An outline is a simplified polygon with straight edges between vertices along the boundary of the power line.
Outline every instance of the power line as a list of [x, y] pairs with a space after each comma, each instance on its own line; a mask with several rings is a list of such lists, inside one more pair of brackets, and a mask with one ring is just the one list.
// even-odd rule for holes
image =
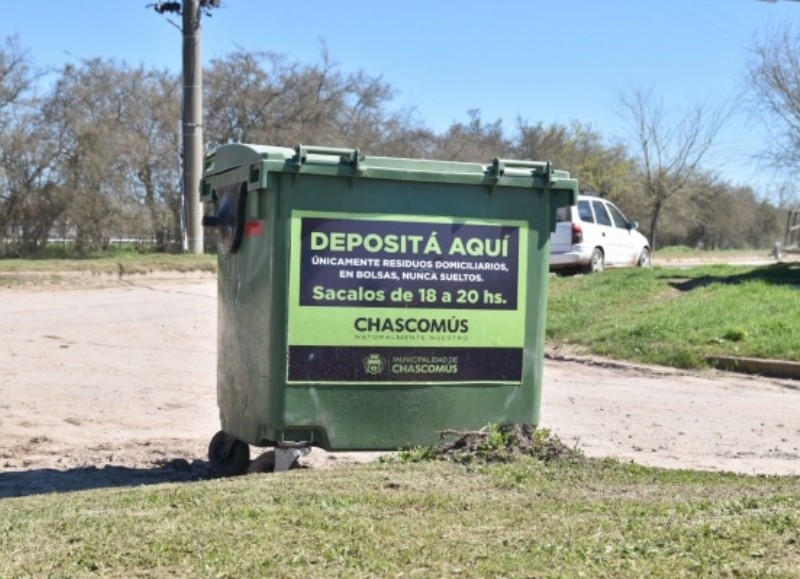
[[712, 36], [730, 45], [740, 49], [747, 48], [741, 44], [737, 35], [709, 20], [696, 12], [693, 12], [685, 6], [665, 6], [657, 3], [657, 0], [642, 0], [649, 6], [692, 28], [701, 32], [707, 36]]

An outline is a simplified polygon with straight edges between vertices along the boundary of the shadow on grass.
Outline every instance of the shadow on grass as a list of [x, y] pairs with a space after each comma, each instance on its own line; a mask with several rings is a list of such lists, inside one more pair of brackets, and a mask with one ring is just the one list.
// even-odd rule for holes
[[[717, 275], [703, 275], [696, 277], [683, 277], [679, 280], [669, 281], [670, 286], [680, 291], [689, 291], [714, 284], [737, 285], [748, 282], [759, 281], [775, 285], [789, 285], [800, 289], [800, 263], [778, 263], [766, 266], [754, 268], [748, 271]], [[673, 278], [677, 277], [665, 272], [664, 278]]]
[[107, 488], [140, 486], [179, 482], [190, 482], [210, 478], [210, 465], [207, 461], [195, 460], [190, 463], [184, 459], [175, 459], [157, 466], [137, 468], [109, 465], [100, 468], [93, 466], [75, 468], [67, 470], [49, 469], [38, 469], [0, 473], [0, 498], [17, 497]]

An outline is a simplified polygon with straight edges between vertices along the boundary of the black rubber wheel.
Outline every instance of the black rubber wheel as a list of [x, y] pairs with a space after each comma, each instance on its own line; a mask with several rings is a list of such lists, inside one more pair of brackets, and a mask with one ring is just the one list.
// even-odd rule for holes
[[250, 450], [247, 444], [224, 432], [220, 431], [214, 435], [209, 445], [208, 456], [211, 467], [211, 475], [220, 477], [241, 475], [246, 473], [250, 463]]
[[594, 249], [591, 255], [589, 262], [585, 267], [584, 272], [587, 273], [601, 273], [604, 269], [604, 255], [602, 250], [599, 247]]
[[638, 267], [647, 268], [651, 266], [651, 256], [650, 252], [648, 248], [643, 248], [637, 263]]

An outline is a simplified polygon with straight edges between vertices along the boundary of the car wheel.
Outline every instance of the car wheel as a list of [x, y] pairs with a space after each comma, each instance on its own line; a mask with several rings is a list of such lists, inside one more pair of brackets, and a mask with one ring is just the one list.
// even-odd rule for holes
[[601, 248], [594, 248], [589, 261], [584, 270], [585, 273], [601, 273], [604, 269], [604, 256], [603, 252]]
[[650, 252], [648, 248], [643, 248], [641, 252], [637, 263], [638, 267], [647, 268], [651, 267], [651, 256]]

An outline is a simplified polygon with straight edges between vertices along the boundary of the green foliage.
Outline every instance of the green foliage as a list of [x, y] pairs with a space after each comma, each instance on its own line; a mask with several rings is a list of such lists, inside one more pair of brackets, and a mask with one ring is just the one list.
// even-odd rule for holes
[[104, 249], [93, 248], [91, 249], [86, 248], [80, 251], [73, 244], [53, 243], [49, 243], [41, 248], [37, 256], [33, 256], [36, 259], [62, 260], [66, 259], [95, 260], [107, 258], [128, 258], [159, 253], [154, 246], [146, 244], [137, 243], [119, 244], [110, 244]]
[[735, 341], [737, 342], [746, 339], [748, 335], [747, 331], [741, 328], [732, 328], [725, 331], [722, 336], [722, 340]]
[[400, 451], [397, 455], [385, 458], [389, 462], [415, 463], [429, 461], [442, 460], [464, 464], [503, 462], [514, 462], [526, 457], [547, 462], [556, 460], [571, 461], [582, 459], [582, 455], [579, 451], [566, 447], [557, 436], [546, 429], [536, 429], [529, 424], [507, 425], [490, 424], [478, 431], [441, 433], [443, 438], [456, 439], [443, 442], [438, 447], [416, 447]]
[[381, 457], [380, 461], [384, 463], [400, 462], [403, 463], [416, 463], [434, 460], [436, 459], [436, 449], [433, 447], [425, 447], [417, 446], [406, 449], [403, 449], [394, 455], [389, 455]]
[[512, 445], [515, 441], [512, 434], [507, 434], [501, 431], [497, 424], [492, 423], [487, 426], [486, 433], [478, 447], [478, 452], [484, 454], [491, 452], [501, 451]]

